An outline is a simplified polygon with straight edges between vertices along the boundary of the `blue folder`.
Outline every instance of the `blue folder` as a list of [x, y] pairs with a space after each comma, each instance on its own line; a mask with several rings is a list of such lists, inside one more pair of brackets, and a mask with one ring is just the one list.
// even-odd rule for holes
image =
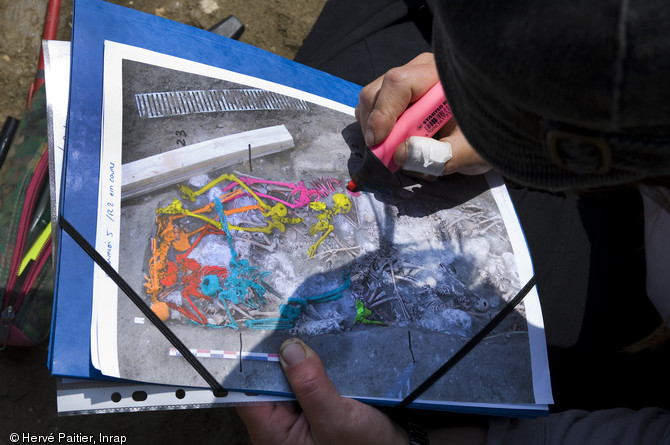
[[[99, 171], [101, 149], [104, 41], [112, 41], [240, 73], [287, 86], [353, 107], [357, 104], [361, 87], [246, 44], [199, 29], [99, 0], [75, 0], [74, 4], [71, 62], [70, 94], [61, 197], [60, 213], [90, 244], [95, 245], [98, 205]], [[53, 375], [86, 379], [107, 379], [91, 363], [90, 349], [94, 262], [66, 232], [59, 230], [55, 295], [48, 365]], [[524, 408], [517, 411], [508, 408], [506, 413], [514, 415], [538, 415], [546, 412], [546, 406], [537, 405], [537, 410]], [[461, 406], [461, 411], [487, 412], [480, 407]], [[491, 412], [501, 413], [497, 408], [492, 407]]]
[[[351, 106], [355, 107], [361, 87], [246, 44], [176, 22], [98, 0], [75, 0], [74, 6], [71, 60], [71, 83], [62, 196], [60, 212], [91, 244], [95, 245], [102, 114], [103, 56], [104, 41], [108, 40], [138, 47], [268, 80], [311, 93]], [[58, 237], [59, 246], [57, 263], [54, 310], [50, 343], [49, 366], [53, 375], [83, 378], [105, 378], [90, 363], [90, 335], [94, 262], [68, 235], [61, 231]]]

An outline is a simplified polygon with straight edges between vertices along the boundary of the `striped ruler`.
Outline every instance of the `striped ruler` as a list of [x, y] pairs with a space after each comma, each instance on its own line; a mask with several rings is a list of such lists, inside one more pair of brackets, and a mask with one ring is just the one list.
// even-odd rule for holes
[[162, 92], [135, 94], [135, 100], [139, 116], [145, 118], [153, 118], [200, 113], [265, 110], [297, 110], [308, 111], [309, 107], [305, 101], [269, 91], [257, 89], [227, 89], [223, 90], [197, 90]]
[[[268, 353], [248, 352], [202, 349], [189, 349], [193, 355], [199, 358], [212, 358], [221, 359], [244, 360], [267, 361], [279, 362], [278, 353]], [[174, 357], [182, 356], [176, 348], [169, 348], [169, 356]]]

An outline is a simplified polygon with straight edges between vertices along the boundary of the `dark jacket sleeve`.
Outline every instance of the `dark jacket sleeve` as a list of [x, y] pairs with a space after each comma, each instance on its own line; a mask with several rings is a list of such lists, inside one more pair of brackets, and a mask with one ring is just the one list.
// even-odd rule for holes
[[623, 408], [616, 408], [591, 412], [576, 410], [571, 410], [536, 419], [496, 419], [490, 425], [487, 445], [538, 444], [551, 445], [568, 444], [572, 445], [589, 444], [608, 445], [655, 445], [670, 444], [670, 413], [657, 408], [646, 408], [636, 411]]

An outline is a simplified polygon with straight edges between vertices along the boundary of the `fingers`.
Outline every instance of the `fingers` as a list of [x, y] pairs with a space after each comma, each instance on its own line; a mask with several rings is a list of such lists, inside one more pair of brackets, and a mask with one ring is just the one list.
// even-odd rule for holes
[[291, 402], [284, 403], [263, 403], [237, 406], [236, 410], [246, 427], [253, 445], [268, 445], [287, 444], [295, 445], [312, 443], [309, 431], [309, 426], [304, 416], [299, 414], [295, 403]]
[[303, 342], [297, 339], [289, 339], [283, 343], [280, 349], [280, 361], [284, 369], [285, 374], [303, 411], [309, 422], [312, 429], [329, 429], [333, 418], [341, 414], [339, 410], [341, 398], [339, 393], [330, 380], [321, 361], [315, 352]]
[[[365, 87], [359, 95], [359, 103], [356, 108], [356, 117], [361, 125], [366, 144], [372, 146], [379, 144], [387, 137], [399, 117], [409, 105], [419, 99], [439, 80], [433, 55], [425, 52], [402, 67], [394, 68]], [[431, 167], [425, 169], [417, 168], [416, 164], [409, 166], [415, 171], [434, 178], [440, 175], [455, 173], [470, 174], [483, 174], [491, 167], [478, 155], [467, 141], [453, 119], [443, 127], [440, 133], [444, 137], [439, 140], [450, 143], [453, 156], [448, 161], [440, 154], [438, 158], [424, 157], [419, 160]], [[410, 155], [409, 141], [400, 144], [394, 155], [394, 162], [402, 167]], [[443, 153], [445, 149], [438, 149], [438, 153]], [[442, 164], [443, 168], [438, 175], [438, 170]]]
[[403, 445], [408, 442], [406, 435], [402, 429], [377, 409], [348, 398], [342, 398], [330, 380], [321, 361], [314, 351], [298, 339], [289, 339], [280, 347], [280, 361], [288, 381], [300, 405], [301, 413], [295, 410], [292, 404], [277, 404], [242, 406], [237, 407], [238, 413], [245, 424], [254, 445], [286, 444], [297, 445], [332, 445], [344, 443], [355, 443], [361, 445], [381, 443], [392, 445]]
[[429, 180], [435, 180], [438, 176], [456, 173], [471, 175], [483, 174], [491, 168], [474, 150], [457, 126], [449, 135], [438, 140], [428, 138], [412, 137], [400, 144], [394, 155], [394, 162], [406, 172], [419, 173], [418, 177]]
[[366, 144], [372, 146], [382, 142], [390, 132], [397, 119], [409, 105], [419, 99], [434, 85], [439, 81], [433, 55], [429, 53], [424, 53], [414, 59], [404, 66], [391, 69], [383, 76], [377, 79], [363, 89], [359, 96], [359, 103], [356, 108], [356, 117], [360, 124], [364, 135]]
[[322, 445], [349, 443], [362, 445], [382, 443], [389, 445], [403, 445], [407, 443], [407, 437], [403, 430], [377, 409], [348, 398], [343, 398], [331, 382], [321, 361], [315, 352], [299, 339], [289, 339], [283, 343], [280, 349], [280, 360], [287, 378], [302, 409], [302, 415], [308, 421], [310, 434], [315, 443]]
[[450, 143], [446, 141], [441, 141], [427, 137], [412, 136], [403, 143], [394, 153], [394, 162], [405, 170], [425, 174], [432, 176], [438, 176], [442, 175], [446, 164], [452, 157], [452, 147]]
[[328, 377], [322, 364], [315, 352], [301, 341], [296, 339], [291, 339], [284, 342], [280, 349], [280, 361], [290, 385], [303, 412], [298, 412], [293, 404], [282, 403], [270, 404], [257, 404], [237, 407], [237, 412], [245, 424], [254, 445], [275, 444], [311, 444], [315, 442], [312, 436], [312, 430], [329, 430], [329, 423], [340, 404], [340, 396]]
[[457, 127], [449, 135], [440, 139], [441, 141], [445, 141], [450, 143], [452, 147], [452, 159], [446, 163], [442, 174], [446, 175], [454, 173], [458, 173], [468, 175], [475, 175], [482, 174], [490, 170], [491, 166], [477, 153], [466, 139], [459, 127]]

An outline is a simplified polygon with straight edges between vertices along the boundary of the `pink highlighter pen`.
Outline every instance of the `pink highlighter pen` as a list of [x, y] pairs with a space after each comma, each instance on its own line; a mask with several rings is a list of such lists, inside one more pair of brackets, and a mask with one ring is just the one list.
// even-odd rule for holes
[[393, 160], [393, 154], [398, 145], [411, 136], [431, 137], [445, 124], [452, 118], [452, 113], [445, 96], [441, 83], [438, 82], [416, 102], [406, 109], [398, 119], [387, 138], [382, 142], [366, 150], [360, 169], [352, 175], [352, 179], [347, 186], [348, 190], [353, 192], [363, 185], [367, 176], [379, 161], [393, 174], [400, 168]]

